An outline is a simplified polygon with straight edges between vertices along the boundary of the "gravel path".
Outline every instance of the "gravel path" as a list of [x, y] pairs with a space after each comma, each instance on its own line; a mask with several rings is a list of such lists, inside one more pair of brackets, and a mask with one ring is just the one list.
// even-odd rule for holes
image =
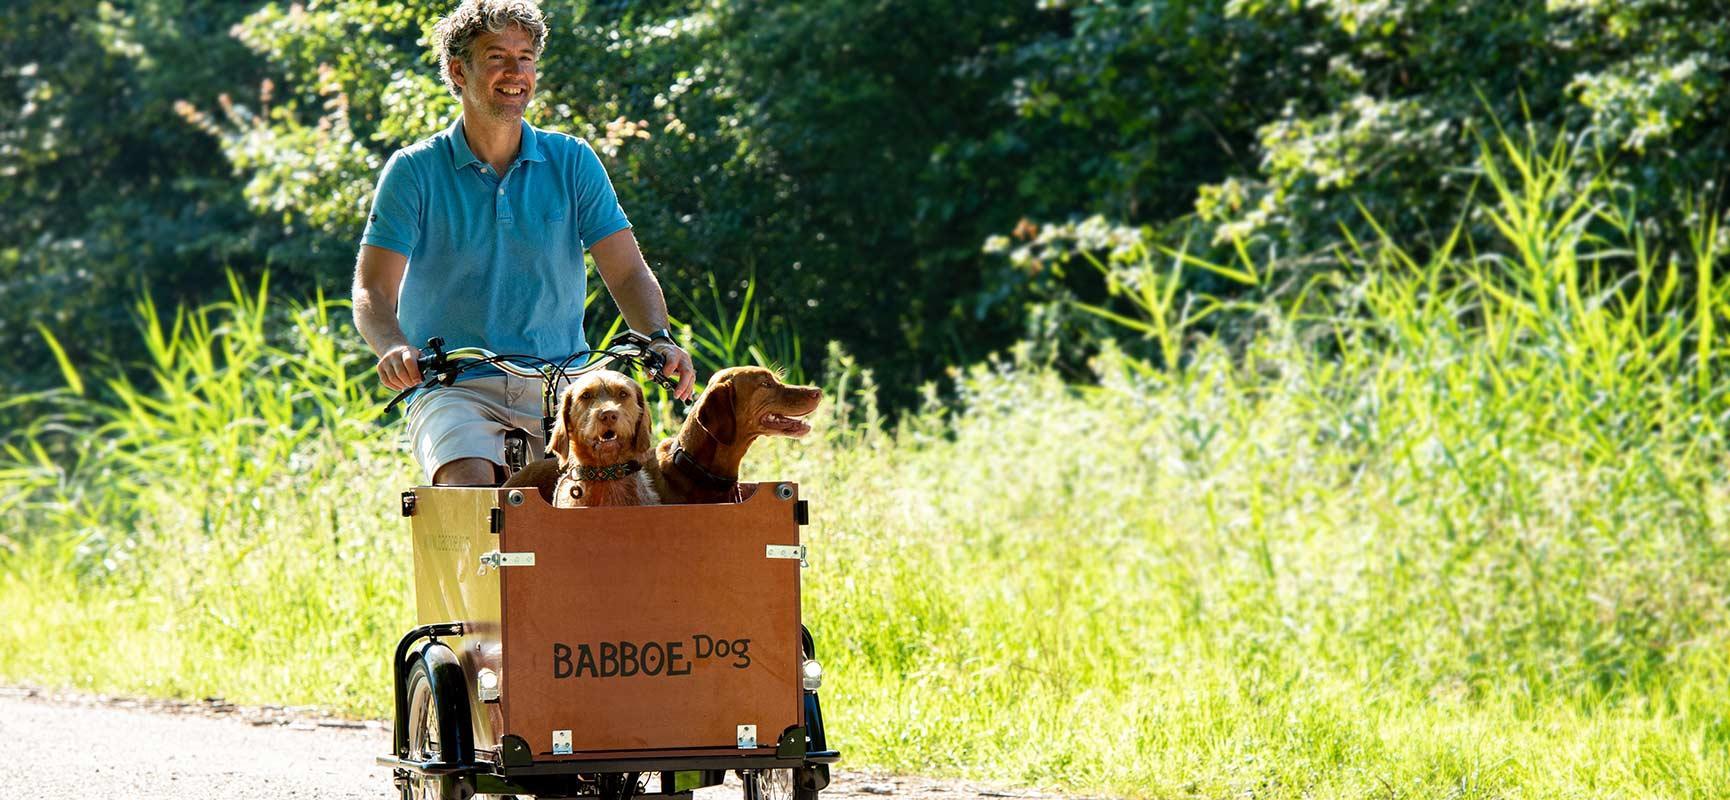
[[[239, 707], [214, 699], [194, 703], [113, 698], [0, 686], [0, 739], [10, 763], [0, 770], [0, 800], [172, 800], [346, 800], [350, 798], [391, 799], [390, 771], [374, 764], [374, 758], [390, 749], [388, 724], [322, 718], [305, 709]], [[955, 800], [1051, 798], [1055, 796], [974, 783], [851, 771], [843, 761], [824, 800]], [[738, 788], [717, 787], [698, 791], [696, 800], [736, 800]]]

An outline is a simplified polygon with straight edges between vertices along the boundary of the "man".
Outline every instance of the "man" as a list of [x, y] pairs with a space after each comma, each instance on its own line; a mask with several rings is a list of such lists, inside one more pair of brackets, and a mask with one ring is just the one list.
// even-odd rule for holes
[[[445, 85], [462, 103], [462, 116], [448, 129], [395, 153], [383, 169], [357, 261], [353, 295], [355, 324], [379, 358], [377, 372], [385, 386], [398, 391], [420, 383], [416, 346], [437, 335], [454, 347], [478, 346], [503, 354], [529, 354], [556, 361], [585, 348], [583, 321], [586, 278], [582, 255], [585, 246], [629, 327], [650, 333], [682, 400], [690, 398], [695, 375], [689, 355], [671, 339], [663, 291], [645, 262], [602, 165], [585, 141], [532, 127], [522, 119], [536, 86], [536, 63], [546, 37], [545, 19], [533, 0], [466, 0], [436, 26], [433, 37]], [[539, 381], [494, 372], [417, 396], [406, 412], [413, 453], [432, 484], [489, 486], [502, 480], [503, 433], [519, 426], [539, 438], [542, 388]]]

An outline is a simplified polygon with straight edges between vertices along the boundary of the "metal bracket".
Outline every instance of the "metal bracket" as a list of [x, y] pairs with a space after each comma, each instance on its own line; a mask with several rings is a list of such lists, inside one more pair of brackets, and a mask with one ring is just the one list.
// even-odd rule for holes
[[809, 567], [807, 557], [808, 552], [806, 545], [767, 545], [766, 550], [766, 557], [772, 559], [798, 559], [802, 568]]
[[401, 510], [402, 516], [407, 517], [414, 515], [416, 508], [416, 494], [412, 491], [406, 491], [401, 494]]
[[501, 509], [497, 507], [490, 508], [489, 523], [490, 532], [494, 534], [502, 533], [503, 525], [503, 514]]
[[533, 566], [537, 563], [535, 553], [530, 552], [505, 553], [497, 551], [490, 551], [480, 556], [479, 562], [482, 566], [491, 568]]
[[505, 734], [500, 738], [499, 755], [500, 763], [506, 766], [526, 766], [533, 763], [533, 754], [526, 741], [519, 736], [512, 734]]
[[780, 758], [793, 759], [802, 759], [808, 750], [808, 738], [805, 727], [800, 726], [790, 726], [783, 733], [777, 745], [776, 756]]
[[741, 725], [737, 726], [737, 745], [739, 749], [756, 749], [758, 745], [756, 737], [756, 725]]

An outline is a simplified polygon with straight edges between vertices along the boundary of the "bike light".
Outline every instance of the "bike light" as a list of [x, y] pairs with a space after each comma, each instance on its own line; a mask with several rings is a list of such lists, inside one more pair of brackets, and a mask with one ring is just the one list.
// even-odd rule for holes
[[816, 691], [822, 685], [823, 673], [821, 665], [815, 660], [806, 660], [802, 662], [801, 673], [803, 688], [807, 691]]

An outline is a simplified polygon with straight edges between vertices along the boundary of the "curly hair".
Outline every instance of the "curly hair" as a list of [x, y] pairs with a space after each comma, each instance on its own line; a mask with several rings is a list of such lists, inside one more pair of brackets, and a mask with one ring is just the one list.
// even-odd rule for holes
[[500, 33], [512, 25], [519, 25], [531, 35], [536, 55], [542, 51], [547, 31], [544, 14], [535, 0], [464, 0], [459, 6], [436, 23], [432, 35], [432, 45], [438, 56], [441, 79], [453, 96], [461, 97], [461, 90], [450, 77], [451, 60], [461, 60], [465, 65], [472, 64], [473, 43], [483, 32]]

